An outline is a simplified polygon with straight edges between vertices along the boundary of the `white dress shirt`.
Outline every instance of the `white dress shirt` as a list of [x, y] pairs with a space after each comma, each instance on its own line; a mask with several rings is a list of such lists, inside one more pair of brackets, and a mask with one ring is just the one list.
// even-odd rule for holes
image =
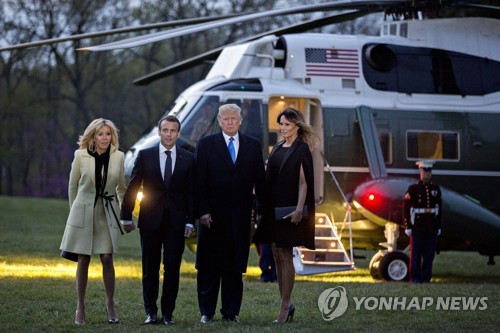
[[[238, 133], [234, 136], [232, 136], [234, 140], [233, 139], [233, 144], [235, 151], [235, 160], [237, 159], [239, 148], [239, 135]], [[223, 134], [226, 144], [226, 148], [229, 144], [231, 136], [229, 136], [223, 132], [221, 133]]]
[[[165, 163], [167, 158], [167, 154], [164, 152], [168, 150], [160, 143], [159, 146], [159, 160], [161, 171], [162, 176], [164, 180], [164, 176], [165, 168]], [[172, 166], [172, 174], [173, 174], [175, 166], [176, 158], [176, 146], [174, 145], [170, 151], [171, 151]]]

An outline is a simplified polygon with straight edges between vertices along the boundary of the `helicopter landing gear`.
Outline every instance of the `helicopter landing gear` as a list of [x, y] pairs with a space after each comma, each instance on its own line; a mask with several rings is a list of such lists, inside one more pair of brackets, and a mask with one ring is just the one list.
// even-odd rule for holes
[[404, 281], [409, 279], [409, 257], [405, 254], [401, 252], [397, 251], [389, 252], [380, 260], [379, 268], [379, 272], [383, 278], [388, 281]]
[[379, 280], [383, 278], [380, 274], [379, 268], [380, 264], [380, 261], [383, 257], [385, 255], [384, 251], [378, 251], [372, 258], [369, 265], [369, 270], [371, 275], [374, 279]]
[[397, 251], [397, 239], [399, 236], [399, 225], [392, 223], [387, 223], [385, 227], [385, 232], [384, 232], [387, 242], [379, 244], [387, 249], [385, 250], [379, 250], [372, 258], [369, 265], [369, 269], [371, 276], [375, 279], [383, 279], [389, 281], [404, 281], [409, 279], [409, 256], [400, 251]]

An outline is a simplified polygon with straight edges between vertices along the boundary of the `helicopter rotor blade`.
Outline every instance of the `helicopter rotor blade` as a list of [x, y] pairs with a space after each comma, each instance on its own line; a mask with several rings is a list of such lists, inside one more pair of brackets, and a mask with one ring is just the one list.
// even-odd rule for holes
[[176, 37], [199, 32], [232, 24], [240, 23], [265, 17], [322, 11], [335, 10], [359, 10], [365, 8], [371, 8], [374, 10], [383, 11], [388, 7], [408, 4], [411, 0], [391, 0], [369, 1], [356, 1], [345, 0], [318, 4], [300, 6], [291, 8], [272, 10], [259, 13], [253, 13], [206, 23], [201, 23], [193, 26], [180, 29], [176, 29], [133, 38], [111, 43], [81, 48], [82, 51], [104, 51], [135, 47]]
[[[258, 14], [252, 14], [244, 13], [205, 17], [206, 18], [192, 18], [121, 28], [97, 32], [80, 34], [64, 37], [55, 38], [0, 47], [0, 52], [53, 44], [70, 41], [124, 33], [163, 28], [186, 25], [200, 25], [195, 29], [201, 29], [200, 31], [213, 28], [210, 24], [204, 28], [203, 23], [207, 24], [214, 21], [220, 21], [217, 26], [228, 24], [238, 23], [238, 20], [234, 21], [222, 21], [234, 19], [240, 16], [244, 18], [241, 22], [247, 21], [253, 19], [253, 16], [249, 18], [247, 15], [261, 15], [258, 17], [284, 15], [320, 11], [349, 9], [358, 10], [369, 8], [384, 10], [392, 8], [424, 8], [425, 4], [419, 4], [414, 2], [414, 0], [385, 0], [371, 1], [355, 0], [347, 1], [344, 0], [322, 4], [310, 5], [275, 11], [269, 11]], [[462, 0], [456, 1], [450, 0], [446, 3], [451, 7], [472, 8], [481, 9], [485, 17], [498, 17], [498, 13], [494, 13], [500, 10], [497, 5], [498, 1], [484, 0]], [[177, 35], [191, 34], [190, 30], [174, 29], [165, 33], [166, 39], [175, 37]], [[98, 48], [107, 45], [114, 46], [116, 49], [128, 47], [134, 47], [134, 45], [120, 47], [119, 41], [88, 48], [94, 50], [105, 50]], [[139, 38], [139, 40], [146, 38], [150, 35], [146, 35]], [[172, 36], [167, 35], [173, 31], [176, 35]], [[163, 39], [157, 35], [153, 35], [160, 40]], [[131, 37], [138, 44], [136, 37]]]
[[132, 82], [136, 85], [147, 85], [154, 81], [177, 73], [191, 68], [200, 65], [206, 61], [216, 59], [216, 58], [226, 46], [239, 44], [251, 41], [269, 35], [277, 35], [291, 33], [297, 33], [320, 27], [327, 25], [344, 22], [368, 15], [375, 11], [371, 10], [360, 10], [347, 13], [333, 15], [318, 19], [314, 19], [272, 30], [264, 32], [236, 42], [216, 48], [185, 60], [181, 61], [169, 66], [138, 78]]
[[172, 27], [176, 26], [198, 24], [244, 15], [245, 14], [229, 14], [231, 15], [212, 16], [201, 18], [192, 18], [148, 24], [144, 25], [127, 27], [97, 32], [72, 35], [71, 36], [48, 39], [8, 46], [4, 47], [0, 47], [0, 52], [5, 51], [28, 48], [38, 46], [47, 45], [70, 41], [84, 39], [99, 37], [117, 34], [162, 28]]
[[494, 18], [500, 18], [500, 9], [499, 4], [500, 6], [500, 2], [499, 0], [498, 5], [484, 5], [475, 3], [471, 3], [462, 5], [462, 7], [467, 8], [480, 10], [481, 11], [488, 16], [488, 15]]

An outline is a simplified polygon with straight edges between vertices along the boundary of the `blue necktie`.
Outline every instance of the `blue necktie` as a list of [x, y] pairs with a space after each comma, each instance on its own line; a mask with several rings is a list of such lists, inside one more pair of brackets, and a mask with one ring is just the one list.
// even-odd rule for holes
[[233, 164], [234, 164], [236, 159], [236, 155], [234, 145], [233, 143], [234, 139], [233, 137], [230, 137], [228, 147], [229, 151]]
[[171, 151], [166, 150], [165, 153], [167, 156], [166, 163], [165, 161], [164, 179], [164, 183], [167, 188], [172, 174], [172, 164]]

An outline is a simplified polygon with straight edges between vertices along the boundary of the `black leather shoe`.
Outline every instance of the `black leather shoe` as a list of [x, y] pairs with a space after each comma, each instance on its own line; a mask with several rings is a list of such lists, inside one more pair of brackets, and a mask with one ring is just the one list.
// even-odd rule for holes
[[200, 322], [204, 324], [207, 324], [213, 322], [213, 317], [207, 316], [208, 315], [203, 315]]
[[233, 315], [234, 316], [223, 316], [222, 319], [223, 321], [227, 321], [237, 323], [239, 323], [239, 321], [237, 317]]
[[175, 323], [172, 318], [173, 317], [163, 316], [162, 320], [165, 325], [173, 325]]
[[155, 314], [149, 314], [144, 322], [144, 324], [157, 324], [157, 315]]

